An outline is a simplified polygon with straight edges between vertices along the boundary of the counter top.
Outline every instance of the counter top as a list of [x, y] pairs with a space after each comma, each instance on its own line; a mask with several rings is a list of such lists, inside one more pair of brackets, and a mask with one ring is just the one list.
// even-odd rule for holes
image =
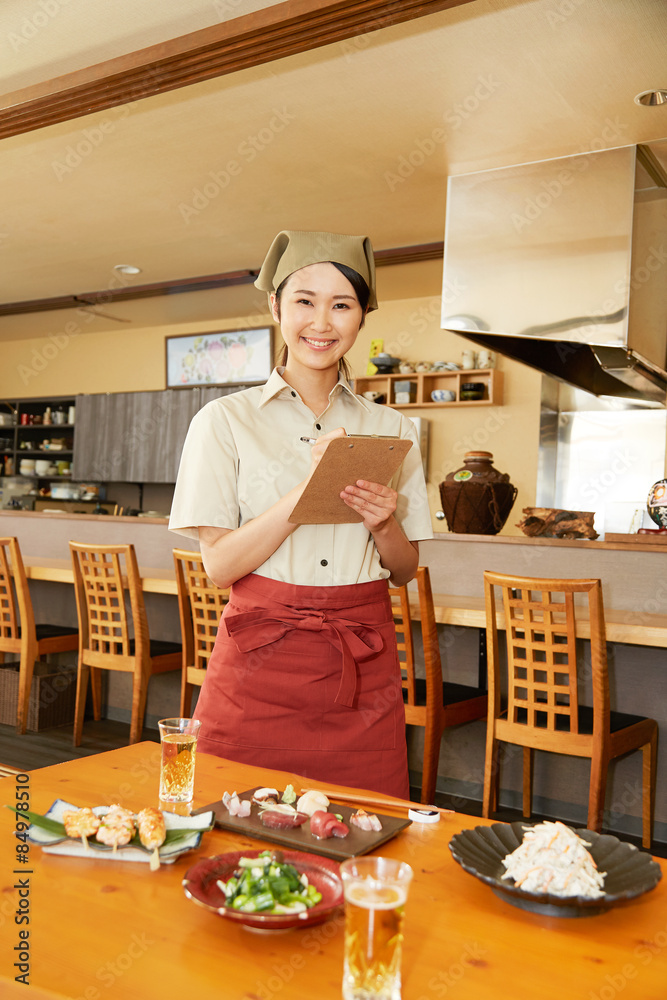
[[524, 535], [492, 535], [466, 534], [447, 532], [436, 532], [432, 541], [445, 542], [463, 542], [467, 543], [480, 542], [504, 545], [524, 545], [540, 547], [572, 548], [588, 550], [613, 550], [667, 553], [667, 543], [663, 541], [655, 541], [649, 536], [638, 536], [636, 541], [631, 540], [631, 536], [621, 536], [628, 541], [621, 542], [618, 535], [613, 535], [610, 540], [600, 538], [595, 540], [585, 539], [567, 539], [523, 536]]
[[61, 521], [69, 520], [78, 522], [85, 521], [96, 521], [119, 523], [128, 523], [168, 524], [168, 518], [159, 518], [135, 515], [131, 516], [121, 516], [78, 513], [52, 510], [30, 511], [10, 509], [0, 510], [0, 517], [5, 516], [46, 519], [52, 518]]

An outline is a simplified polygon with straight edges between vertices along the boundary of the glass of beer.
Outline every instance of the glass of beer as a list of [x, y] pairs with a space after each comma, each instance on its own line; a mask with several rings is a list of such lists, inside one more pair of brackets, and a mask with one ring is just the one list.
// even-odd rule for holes
[[161, 760], [159, 796], [162, 804], [188, 804], [192, 802], [194, 791], [194, 777], [197, 740], [201, 724], [199, 720], [187, 718], [172, 718], [158, 721], [161, 744]]
[[343, 994], [344, 1000], [401, 1000], [401, 961], [404, 909], [413, 872], [410, 866], [400, 861], [383, 857], [364, 856], [348, 859], [340, 864], [345, 900], [345, 928]]

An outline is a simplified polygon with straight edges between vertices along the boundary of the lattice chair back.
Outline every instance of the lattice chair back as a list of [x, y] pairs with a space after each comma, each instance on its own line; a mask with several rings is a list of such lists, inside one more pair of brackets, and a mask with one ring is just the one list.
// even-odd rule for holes
[[183, 668], [181, 698], [181, 716], [189, 717], [193, 688], [203, 683], [207, 666], [213, 650], [223, 609], [229, 598], [229, 590], [219, 588], [207, 577], [201, 553], [182, 549], [174, 549], [173, 553], [179, 600], [183, 653]]
[[579, 733], [578, 710], [579, 706], [574, 601], [574, 591], [556, 591], [505, 587], [502, 591], [506, 625], [506, 640], [508, 664], [508, 720], [537, 727], [542, 731]]

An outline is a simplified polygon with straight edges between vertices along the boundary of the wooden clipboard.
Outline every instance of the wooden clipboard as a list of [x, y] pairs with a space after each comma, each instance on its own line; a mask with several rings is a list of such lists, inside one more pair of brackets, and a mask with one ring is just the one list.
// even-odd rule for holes
[[392, 437], [362, 436], [349, 436], [331, 439], [309, 483], [289, 516], [289, 522], [298, 524], [357, 523], [363, 520], [360, 514], [348, 507], [340, 497], [341, 490], [360, 479], [388, 485], [403, 461], [412, 444], [410, 440]]

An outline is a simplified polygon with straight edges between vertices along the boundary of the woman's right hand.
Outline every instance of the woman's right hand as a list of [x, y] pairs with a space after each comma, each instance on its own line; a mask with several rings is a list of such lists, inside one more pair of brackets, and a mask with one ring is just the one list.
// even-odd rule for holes
[[317, 439], [316, 443], [311, 446], [311, 467], [309, 477], [310, 477], [321, 460], [328, 445], [329, 441], [339, 437], [344, 437], [348, 434], [343, 426], [336, 429], [323, 435]]

